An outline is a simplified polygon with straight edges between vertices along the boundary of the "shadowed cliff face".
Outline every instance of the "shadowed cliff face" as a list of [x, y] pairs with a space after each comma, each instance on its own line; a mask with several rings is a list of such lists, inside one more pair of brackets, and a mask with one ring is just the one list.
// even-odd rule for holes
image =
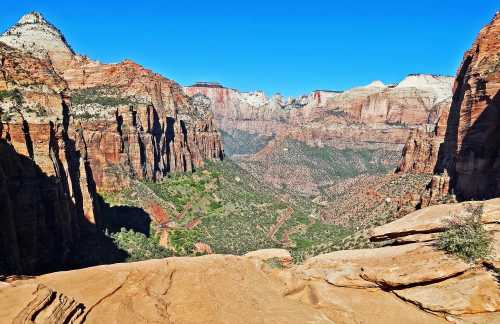
[[[451, 187], [456, 194], [458, 199], [463, 200], [482, 199], [497, 197], [500, 193], [500, 94], [497, 90], [497, 94], [492, 98], [486, 97], [487, 105], [475, 122], [469, 127], [466, 134], [461, 141], [460, 147], [448, 154], [443, 149], [443, 158], [438, 161], [446, 166], [443, 168], [448, 171], [451, 177]], [[452, 140], [449, 144], [453, 146], [459, 144]], [[454, 137], [458, 134], [451, 134]], [[441, 165], [438, 165], [438, 172]]]
[[498, 180], [500, 176], [499, 154], [500, 136], [500, 43], [499, 39], [500, 29], [500, 14], [497, 14], [491, 23], [482, 29], [472, 47], [465, 55], [456, 80], [453, 99], [448, 118], [444, 142], [440, 149], [435, 171], [441, 173], [446, 170], [449, 174], [451, 179], [450, 184], [451, 189], [460, 200], [481, 199], [495, 197], [500, 194], [500, 188]]
[[438, 193], [445, 196], [449, 190], [456, 195], [459, 200], [481, 199], [495, 197], [500, 194], [500, 187], [498, 183], [500, 176], [500, 164], [498, 147], [500, 143], [500, 101], [499, 97], [500, 85], [500, 14], [497, 13], [492, 22], [481, 30], [472, 47], [465, 53], [463, 61], [457, 73], [453, 91], [453, 98], [450, 108], [443, 111], [439, 119], [434, 133], [416, 133], [411, 136], [405, 147], [399, 168], [400, 172], [425, 172], [439, 175], [446, 173], [442, 180], [449, 183], [441, 187], [447, 192]]
[[[0, 247], [0, 253], [4, 256], [0, 265], [0, 272], [7, 273], [25, 273], [42, 272], [57, 269], [68, 257], [71, 246], [74, 242], [78, 241], [83, 230], [91, 224], [84, 215], [81, 198], [81, 188], [75, 188], [74, 184], [70, 183], [71, 176], [66, 175], [65, 172], [77, 172], [71, 167], [63, 172], [48, 177], [33, 160], [16, 152], [12, 146], [2, 139], [0, 143], [0, 192], [2, 233]], [[75, 191], [79, 192], [77, 200], [70, 199], [71, 195], [70, 187]], [[62, 165], [62, 161], [57, 159], [54, 166], [58, 168]]]
[[499, 38], [500, 30], [500, 14], [497, 14], [491, 23], [482, 29], [472, 47], [469, 51], [465, 53], [463, 62], [458, 72], [454, 89], [453, 101], [449, 113], [444, 142], [440, 149], [435, 171], [439, 174], [445, 170], [449, 173], [451, 188], [460, 200], [481, 199], [495, 197], [500, 194], [500, 187], [497, 182], [500, 177], [499, 153], [500, 135], [500, 42]]

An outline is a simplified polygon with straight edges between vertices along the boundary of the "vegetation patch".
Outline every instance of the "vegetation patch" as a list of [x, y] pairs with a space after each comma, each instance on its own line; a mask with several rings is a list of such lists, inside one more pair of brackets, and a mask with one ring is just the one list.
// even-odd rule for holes
[[270, 153], [264, 156], [260, 156], [258, 160], [254, 159], [239, 158], [239, 162], [246, 170], [260, 178], [272, 179], [274, 185], [294, 194], [307, 195], [318, 195], [326, 188], [347, 179], [362, 175], [374, 175], [385, 174], [392, 171], [396, 166], [400, 156], [400, 152], [374, 148], [348, 148], [314, 147], [293, 139], [287, 139], [280, 143], [275, 145]]
[[8, 100], [14, 100], [16, 104], [18, 106], [22, 104], [23, 98], [22, 100], [22, 95], [19, 90], [15, 89], [13, 90], [1, 90], [0, 93], [0, 102], [2, 102]]
[[271, 258], [264, 261], [264, 263], [272, 269], [284, 269], [284, 267], [280, 259], [281, 258], [273, 257], [275, 258]]
[[133, 262], [151, 259], [159, 259], [169, 257], [174, 253], [159, 245], [159, 237], [155, 231], [150, 236], [146, 236], [145, 234], [137, 232], [131, 229], [127, 230], [124, 227], [118, 232], [107, 235], [112, 238], [118, 248], [124, 251], [128, 254], [127, 262]]
[[[206, 167], [191, 174], [176, 174], [160, 182], [140, 182], [120, 192], [105, 195], [105, 200], [110, 203], [124, 205], [137, 206], [146, 199], [153, 200], [163, 208], [168, 220], [151, 228], [149, 236], [158, 237], [156, 233], [167, 232], [168, 244], [162, 241], [170, 254], [179, 256], [199, 254], [195, 244], [200, 243], [208, 245], [213, 253], [241, 255], [251, 251], [268, 248], [284, 248], [289, 249], [297, 262], [315, 254], [315, 248], [327, 242], [336, 245], [351, 232], [343, 227], [323, 223], [318, 217], [317, 206], [308, 199], [290, 196], [286, 193], [269, 187], [259, 181], [228, 158], [225, 162], [206, 163]], [[120, 248], [130, 253], [130, 258], [135, 260], [149, 255], [162, 256], [148, 244], [152, 242], [159, 245], [159, 240], [149, 238], [147, 234], [138, 235], [127, 230], [111, 235]], [[289, 217], [282, 217], [285, 212], [290, 213]], [[268, 234], [274, 227], [273, 236]]]
[[72, 103], [75, 105], [82, 105], [97, 104], [106, 107], [113, 107], [132, 104], [136, 102], [135, 98], [128, 96], [123, 96], [119, 88], [111, 86], [97, 86], [88, 88], [76, 90], [72, 92]]

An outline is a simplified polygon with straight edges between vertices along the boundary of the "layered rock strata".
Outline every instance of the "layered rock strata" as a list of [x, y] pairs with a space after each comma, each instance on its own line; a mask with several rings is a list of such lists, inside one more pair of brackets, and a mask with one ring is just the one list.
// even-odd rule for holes
[[452, 78], [428, 75], [410, 75], [398, 84], [388, 86], [378, 81], [364, 87], [354, 88], [343, 92], [319, 90], [305, 96], [285, 99], [279, 94], [268, 99], [262, 92], [244, 93], [215, 84], [196, 84], [184, 89], [190, 96], [205, 96], [209, 101], [216, 120], [223, 130], [230, 133], [235, 129], [262, 136], [278, 135], [303, 141], [312, 146], [331, 146], [381, 143], [398, 146], [404, 144], [411, 129], [416, 128], [426, 130], [432, 129], [442, 109], [447, 107], [451, 99], [451, 88]]
[[0, 43], [0, 160], [1, 214], [2, 230], [6, 234], [1, 236], [0, 253], [6, 257], [2, 258], [1, 273], [30, 273], [49, 270], [62, 263], [68, 255], [70, 247], [85, 230], [93, 228], [98, 220], [99, 205], [96, 200], [96, 193], [83, 136], [80, 128], [69, 117], [69, 100], [64, 93], [64, 81], [57, 75], [48, 61], [35, 58]]
[[86, 230], [93, 231], [99, 224], [99, 201], [96, 190], [115, 190], [129, 184], [130, 179], [158, 180], [172, 172], [190, 171], [203, 165], [205, 160], [217, 160], [223, 157], [222, 145], [211, 115], [206, 106], [187, 97], [176, 83], [127, 60], [118, 64], [102, 64], [75, 54], [59, 31], [38, 13], [29, 13], [0, 37], [0, 136], [2, 153], [0, 157], [1, 209], [1, 220], [7, 234], [0, 238], [0, 254], [13, 257], [2, 258], [0, 273], [36, 273], [53, 269], [63, 264], [68, 256], [70, 248]]
[[71, 98], [70, 114], [81, 126], [88, 151], [88, 159], [94, 174], [94, 179], [99, 190], [112, 190], [120, 186], [127, 185], [132, 178], [152, 180], [159, 180], [171, 172], [190, 171], [203, 165], [204, 160], [217, 160], [223, 158], [223, 148], [211, 115], [206, 106], [185, 96], [182, 89], [178, 84], [127, 60], [117, 64], [103, 64], [74, 53], [58, 29], [49, 23], [39, 13], [31, 13], [22, 17], [20, 21], [0, 37], [0, 41], [25, 53], [32, 53], [35, 57], [48, 61], [63, 83], [63, 87]]

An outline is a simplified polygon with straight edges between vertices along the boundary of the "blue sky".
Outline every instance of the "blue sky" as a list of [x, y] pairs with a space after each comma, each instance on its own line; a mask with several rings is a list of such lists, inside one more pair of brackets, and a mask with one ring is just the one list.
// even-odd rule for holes
[[3, 0], [0, 15], [0, 30], [4, 31], [22, 15], [33, 10], [39, 11], [63, 32], [75, 51], [103, 62], [116, 62], [129, 58], [184, 85], [200, 81], [217, 81], [227, 86], [247, 91], [260, 89], [269, 93], [280, 92], [285, 95], [298, 95], [317, 89], [340, 90], [368, 83], [376, 79], [389, 83], [397, 82], [410, 73], [428, 73], [454, 75], [465, 50], [469, 48], [481, 27], [488, 23], [499, 8], [497, 1], [487, 0], [351, 1], [296, 1], [292, 0], [244, 1], [124, 1], [41, 1]]

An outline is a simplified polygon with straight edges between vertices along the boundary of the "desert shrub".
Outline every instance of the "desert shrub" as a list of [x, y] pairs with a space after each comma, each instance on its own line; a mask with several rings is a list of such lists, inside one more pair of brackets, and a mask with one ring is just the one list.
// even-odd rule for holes
[[284, 269], [284, 267], [280, 259], [281, 258], [275, 257], [274, 258], [268, 259], [264, 261], [264, 265], [265, 264], [271, 268], [274, 269]]
[[99, 114], [95, 113], [91, 113], [87, 111], [82, 112], [84, 113], [76, 114], [75, 117], [79, 119], [87, 120], [100, 117], [99, 116]]
[[447, 230], [440, 234], [437, 241], [437, 247], [440, 249], [457, 256], [467, 261], [472, 262], [479, 259], [487, 258], [491, 254], [492, 244], [492, 240], [489, 234], [484, 228], [481, 219], [483, 212], [483, 204], [479, 205], [467, 205], [464, 215], [454, 215], [448, 222]]
[[22, 104], [23, 101], [22, 96], [22, 95], [19, 90], [15, 89], [16, 90], [4, 90], [0, 91], [0, 102], [10, 99], [13, 99], [18, 106]]

